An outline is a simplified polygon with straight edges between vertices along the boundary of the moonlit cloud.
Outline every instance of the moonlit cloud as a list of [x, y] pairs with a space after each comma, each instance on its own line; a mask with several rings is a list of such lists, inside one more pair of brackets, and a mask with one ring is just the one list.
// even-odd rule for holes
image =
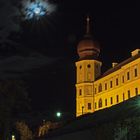
[[3, 44], [10, 40], [8, 40], [8, 38], [11, 32], [16, 32], [20, 30], [20, 24], [19, 24], [24, 18], [24, 20], [33, 18], [34, 17], [38, 18], [46, 15], [50, 15], [51, 13], [55, 11], [56, 7], [54, 4], [50, 4], [47, 0], [34, 0], [34, 2], [32, 2], [29, 0], [21, 0], [23, 1], [15, 0], [0, 0], [0, 35], [0, 44]]
[[25, 56], [26, 55], [16, 55], [4, 58], [0, 60], [0, 79], [15, 78], [20, 77], [31, 74], [30, 71], [36, 69], [40, 68], [47, 65], [54, 63], [54, 62], [59, 59], [57, 58], [53, 58], [45, 56], [39, 53], [33, 52], [35, 53], [29, 53], [29, 54]]
[[46, 15], [50, 15], [53, 11], [54, 13], [54, 11], [56, 7], [55, 5], [49, 3], [49, 1], [45, 0], [33, 0], [35, 1], [27, 0], [23, 0], [22, 3], [22, 11], [26, 20], [34, 19], [38, 19], [37, 20], [45, 16]]
[[[23, 6], [26, 6], [31, 3], [29, 0], [23, 0], [22, 2], [17, 0], [0, 0], [0, 47], [0, 79], [14, 78], [19, 77], [26, 75], [30, 75], [31, 74], [30, 71], [36, 69], [40, 68], [47, 65], [51, 64], [58, 60], [58, 58], [56, 58], [48, 57], [40, 53], [36, 52], [33, 50], [27, 49], [27, 46], [25, 47], [15, 42], [11, 42], [13, 41], [8, 39], [8, 38], [12, 32], [16, 32], [20, 31], [20, 22], [22, 17], [23, 11], [22, 11], [25, 7]], [[56, 7], [51, 4], [47, 6], [48, 13], [46, 14], [50, 14], [54, 9]], [[42, 11], [37, 11], [40, 9], [36, 9], [36, 14], [41, 13], [39, 14], [44, 14], [40, 12]], [[45, 1], [41, 0], [42, 3], [44, 4], [49, 1]], [[22, 10], [18, 7], [20, 7], [20, 3], [22, 7]], [[16, 50], [15, 52], [12, 50]]]

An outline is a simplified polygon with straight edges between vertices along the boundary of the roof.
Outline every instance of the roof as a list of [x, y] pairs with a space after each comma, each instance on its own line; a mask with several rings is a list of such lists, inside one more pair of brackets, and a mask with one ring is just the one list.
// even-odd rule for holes
[[140, 58], [140, 53], [139, 53], [136, 55], [131, 57], [116, 65], [114, 66], [116, 67], [111, 68], [104, 73], [99, 77], [96, 79], [98, 80], [116, 71], [120, 69], [121, 69], [121, 67], [139, 58]]

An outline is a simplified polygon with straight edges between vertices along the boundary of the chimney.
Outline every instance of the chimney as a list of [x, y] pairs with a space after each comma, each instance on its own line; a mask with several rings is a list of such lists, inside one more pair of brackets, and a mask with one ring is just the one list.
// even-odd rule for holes
[[140, 53], [140, 49], [137, 49], [131, 52], [131, 56], [134, 56]]
[[112, 65], [113, 68], [119, 63], [113, 62]]

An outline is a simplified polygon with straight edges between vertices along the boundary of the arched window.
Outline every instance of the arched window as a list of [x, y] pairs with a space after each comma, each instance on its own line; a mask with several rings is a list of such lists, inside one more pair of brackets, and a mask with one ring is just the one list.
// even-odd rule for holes
[[98, 103], [98, 107], [101, 108], [102, 106], [102, 99], [100, 98]]
[[102, 86], [100, 82], [98, 89], [99, 92], [102, 92]]

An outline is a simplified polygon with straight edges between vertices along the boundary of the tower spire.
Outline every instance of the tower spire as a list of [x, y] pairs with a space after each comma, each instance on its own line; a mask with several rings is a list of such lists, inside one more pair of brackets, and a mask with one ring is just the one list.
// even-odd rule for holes
[[90, 33], [90, 17], [88, 15], [86, 18], [86, 35], [89, 35]]

